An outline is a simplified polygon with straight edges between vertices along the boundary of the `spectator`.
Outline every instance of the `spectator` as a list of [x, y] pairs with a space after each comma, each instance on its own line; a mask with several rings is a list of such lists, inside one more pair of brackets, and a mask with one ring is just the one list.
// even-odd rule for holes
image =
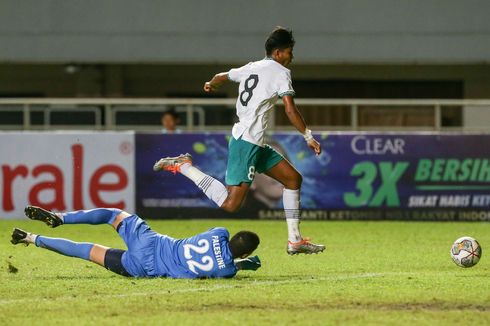
[[163, 127], [162, 129], [162, 133], [169, 133], [167, 134], [175, 133], [179, 133], [183, 132], [177, 127], [178, 123], [179, 125], [180, 119], [178, 115], [174, 109], [171, 109], [165, 112], [164, 112], [161, 118], [161, 123]]

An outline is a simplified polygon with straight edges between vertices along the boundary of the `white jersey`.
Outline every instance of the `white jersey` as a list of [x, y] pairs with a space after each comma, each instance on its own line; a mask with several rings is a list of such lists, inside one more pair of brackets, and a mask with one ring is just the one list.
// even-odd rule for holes
[[264, 146], [264, 137], [274, 104], [278, 98], [287, 95], [294, 95], [290, 74], [290, 70], [270, 58], [266, 58], [259, 61], [251, 62], [244, 66], [235, 69], [231, 69], [228, 73], [228, 78], [233, 81], [239, 83], [239, 93], [236, 104], [237, 115], [240, 120], [233, 127], [232, 134], [235, 139], [242, 137], [242, 139], [249, 142], [260, 146]]

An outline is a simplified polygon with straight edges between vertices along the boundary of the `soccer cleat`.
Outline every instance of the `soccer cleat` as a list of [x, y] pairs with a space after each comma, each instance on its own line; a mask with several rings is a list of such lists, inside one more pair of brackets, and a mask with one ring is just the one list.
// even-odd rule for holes
[[155, 171], [162, 171], [162, 170], [171, 172], [175, 174], [180, 171], [181, 166], [184, 164], [188, 163], [192, 165], [192, 155], [188, 153], [184, 154], [182, 154], [176, 157], [169, 157], [163, 158], [158, 161], [154, 164], [153, 169]]
[[39, 207], [35, 206], [29, 206], [31, 205], [25, 207], [25, 214], [29, 219], [42, 221], [52, 228], [54, 228], [63, 224], [63, 221], [61, 217], [57, 214]]
[[316, 254], [324, 251], [325, 250], [325, 246], [324, 245], [316, 244], [311, 243], [309, 238], [305, 238], [300, 241], [295, 243], [288, 241], [287, 252], [289, 255], [302, 254], [310, 254], [314, 253]]
[[23, 230], [18, 228], [14, 228], [11, 238], [11, 243], [15, 245], [21, 243], [25, 244], [27, 247], [30, 243], [34, 243], [35, 239], [34, 235]]

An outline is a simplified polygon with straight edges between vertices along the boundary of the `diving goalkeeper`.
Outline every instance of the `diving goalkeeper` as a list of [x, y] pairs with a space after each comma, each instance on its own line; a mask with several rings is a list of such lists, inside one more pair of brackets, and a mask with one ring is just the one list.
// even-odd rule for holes
[[54, 228], [64, 224], [110, 224], [119, 234], [127, 246], [128, 250], [115, 249], [92, 243], [78, 243], [67, 239], [46, 237], [15, 228], [12, 234], [11, 244], [34, 244], [38, 247], [45, 248], [66, 256], [76, 257], [90, 261], [102, 266], [115, 273], [130, 277], [210, 278], [229, 278], [235, 276], [238, 270], [257, 270], [261, 265], [258, 256], [247, 258], [258, 246], [260, 241], [258, 235], [249, 231], [240, 231], [229, 240], [229, 232], [224, 228], [218, 227], [185, 239], [176, 239], [153, 231], [139, 216], [114, 208], [101, 208], [62, 213], [55, 213], [36, 206], [26, 206], [25, 213], [28, 218], [41, 221]]

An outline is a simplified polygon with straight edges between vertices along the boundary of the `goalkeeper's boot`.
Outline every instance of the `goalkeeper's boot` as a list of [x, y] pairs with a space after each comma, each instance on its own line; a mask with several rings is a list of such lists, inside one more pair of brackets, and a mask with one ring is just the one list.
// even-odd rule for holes
[[60, 214], [54, 213], [52, 212], [36, 206], [29, 206], [31, 205], [25, 207], [25, 214], [29, 219], [42, 221], [52, 228], [54, 228], [63, 224], [63, 220]]
[[171, 172], [175, 174], [180, 171], [181, 166], [184, 164], [191, 164], [192, 166], [192, 155], [188, 153], [184, 154], [182, 154], [176, 157], [169, 157], [163, 158], [158, 161], [154, 164], [153, 169], [155, 171], [162, 171], [162, 170]]
[[11, 238], [11, 243], [15, 245], [21, 243], [25, 244], [26, 246], [30, 244], [35, 242], [35, 237], [37, 236], [31, 233], [30, 233], [18, 228], [14, 228]]
[[315, 244], [311, 242], [309, 238], [305, 238], [300, 241], [294, 243], [290, 241], [288, 241], [287, 252], [289, 255], [302, 254], [311, 254], [315, 253], [315, 254], [323, 252], [325, 250], [325, 246], [320, 244]]

